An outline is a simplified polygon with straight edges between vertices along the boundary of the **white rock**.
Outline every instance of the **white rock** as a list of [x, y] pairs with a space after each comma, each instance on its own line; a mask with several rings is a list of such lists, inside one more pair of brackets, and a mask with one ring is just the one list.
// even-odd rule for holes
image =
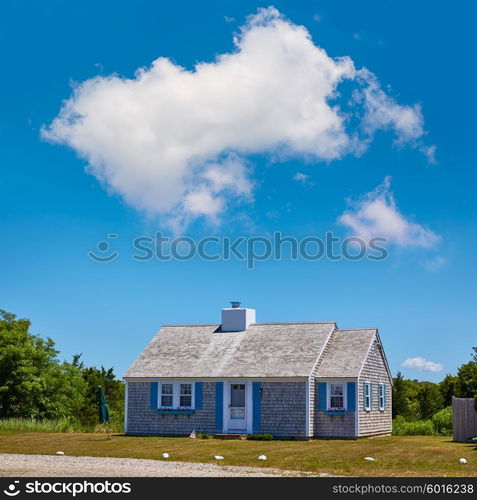
[[56, 455], [64, 455], [64, 452], [62, 451], [58, 451], [57, 450]]
[[258, 460], [267, 460], [267, 457], [264, 455], [260, 455], [258, 458]]
[[364, 460], [367, 461], [375, 461], [375, 458], [371, 457], [365, 457]]
[[162, 456], [164, 458], [169, 458], [169, 454], [167, 453], [163, 453]]
[[217, 460], [223, 460], [224, 458], [224, 457], [219, 455], [215, 455], [214, 459], [215, 458]]
[[466, 464], [467, 462], [468, 461], [464, 458], [460, 458], [459, 461], [460, 464]]

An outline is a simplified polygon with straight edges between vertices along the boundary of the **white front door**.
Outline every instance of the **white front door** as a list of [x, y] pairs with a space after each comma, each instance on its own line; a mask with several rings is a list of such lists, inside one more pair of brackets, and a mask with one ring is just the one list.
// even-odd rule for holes
[[247, 431], [247, 414], [246, 403], [247, 399], [246, 394], [246, 383], [232, 383], [229, 385], [230, 389], [229, 419], [228, 427], [229, 433], [239, 432], [244, 433]]

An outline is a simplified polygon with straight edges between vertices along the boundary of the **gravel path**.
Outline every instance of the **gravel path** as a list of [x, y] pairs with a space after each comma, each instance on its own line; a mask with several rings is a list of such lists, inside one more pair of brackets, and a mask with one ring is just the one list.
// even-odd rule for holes
[[254, 477], [286, 476], [290, 477], [311, 475], [310, 473], [295, 471], [289, 471], [267, 468], [263, 468], [228, 466], [221, 466], [213, 464], [208, 464], [181, 462], [123, 458], [85, 457], [38, 455], [0, 454], [0, 476], [51, 477], [172, 477]]

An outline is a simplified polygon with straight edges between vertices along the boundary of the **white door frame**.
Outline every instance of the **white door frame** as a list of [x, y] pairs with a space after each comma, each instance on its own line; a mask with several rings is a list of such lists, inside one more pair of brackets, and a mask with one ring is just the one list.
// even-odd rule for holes
[[242, 380], [236, 379], [238, 380], [230, 380], [222, 382], [224, 386], [223, 403], [223, 424], [224, 428], [223, 431], [226, 435], [229, 431], [229, 416], [230, 394], [230, 385], [239, 383], [241, 384], [245, 384], [246, 414], [246, 434], [252, 434], [253, 430], [253, 406], [252, 383], [251, 381]]

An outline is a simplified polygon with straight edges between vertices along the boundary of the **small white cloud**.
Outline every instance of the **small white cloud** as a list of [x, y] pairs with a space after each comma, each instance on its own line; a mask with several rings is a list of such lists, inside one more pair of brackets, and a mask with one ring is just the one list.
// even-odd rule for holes
[[306, 174], [300, 172], [296, 172], [294, 176], [293, 175], [293, 180], [294, 180], [303, 184], [308, 184], [310, 181], [310, 176]]
[[435, 362], [429, 361], [422, 357], [417, 357], [413, 358], [408, 358], [400, 365], [404, 367], [421, 371], [438, 372], [442, 371], [443, 365]]
[[435, 145], [431, 145], [427, 146], [426, 145], [422, 145], [419, 149], [426, 157], [429, 164], [435, 164], [437, 163], [436, 156], [436, 147]]
[[234, 17], [224, 16], [224, 19], [226, 23], [231, 23], [235, 21], [235, 18]]
[[398, 209], [390, 186], [391, 181], [390, 177], [386, 177], [384, 182], [357, 202], [351, 202], [353, 208], [345, 212], [338, 218], [338, 222], [350, 228], [354, 235], [362, 238], [367, 241], [376, 237], [385, 238], [389, 243], [393, 243], [403, 247], [411, 246], [418, 247], [431, 247], [439, 241], [439, 236], [421, 225], [407, 219]]
[[[419, 106], [400, 106], [381, 89], [376, 77], [366, 69], [357, 70], [350, 57], [333, 58], [313, 42], [307, 28], [291, 23], [272, 6], [249, 17], [234, 39], [234, 50], [217, 56], [212, 62], [200, 62], [192, 69], [185, 69], [165, 57], [159, 57], [148, 67], [139, 68], [132, 79], [115, 74], [96, 77], [75, 85], [72, 94], [50, 125], [42, 128], [42, 136], [49, 141], [68, 145], [87, 162], [87, 171], [94, 176], [111, 192], [119, 194], [130, 205], [150, 215], [158, 215], [177, 226], [185, 225], [196, 217], [206, 217], [217, 221], [227, 208], [244, 200], [252, 200], [252, 168], [244, 159], [253, 154], [268, 154], [276, 158], [291, 157], [319, 162], [337, 160], [348, 154], [360, 155], [368, 146], [375, 132], [382, 127], [394, 130], [399, 144], [410, 142], [412, 146], [424, 134], [422, 114]], [[340, 101], [339, 86], [345, 81], [349, 81], [355, 90], [354, 99]], [[352, 125], [348, 117], [358, 115], [358, 126]]]

